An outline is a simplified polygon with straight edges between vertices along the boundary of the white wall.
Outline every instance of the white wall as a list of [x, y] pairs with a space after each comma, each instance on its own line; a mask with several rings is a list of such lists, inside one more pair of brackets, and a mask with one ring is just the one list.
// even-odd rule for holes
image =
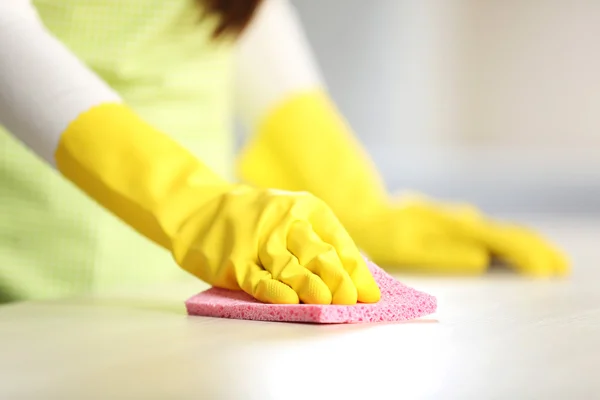
[[475, 202], [491, 210], [600, 210], [600, 52], [600, 1], [520, 0], [295, 0], [296, 5], [318, 57], [333, 95], [358, 134], [375, 158], [392, 190], [410, 187], [444, 198], [460, 198]]
[[600, 146], [600, 1], [531, 0], [527, 1], [488, 1], [468, 0], [466, 10], [469, 14], [469, 25], [466, 29], [465, 39], [469, 42], [469, 52], [465, 54], [465, 70], [470, 73], [470, 115], [467, 121], [471, 134], [485, 142], [533, 147], [575, 147]]

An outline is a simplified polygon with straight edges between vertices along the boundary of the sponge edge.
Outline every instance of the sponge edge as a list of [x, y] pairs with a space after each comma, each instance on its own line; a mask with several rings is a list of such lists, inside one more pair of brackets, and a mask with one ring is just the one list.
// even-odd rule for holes
[[259, 302], [244, 292], [217, 288], [211, 288], [192, 297], [185, 302], [188, 315], [266, 321], [316, 323], [325, 324], [388, 322], [411, 320], [434, 313], [437, 307], [436, 298], [428, 294], [418, 291], [403, 284], [395, 279], [373, 263], [367, 260], [367, 264], [380, 288], [381, 292], [381, 298], [379, 302], [374, 304], [338, 305], [280, 304], [267, 304]]

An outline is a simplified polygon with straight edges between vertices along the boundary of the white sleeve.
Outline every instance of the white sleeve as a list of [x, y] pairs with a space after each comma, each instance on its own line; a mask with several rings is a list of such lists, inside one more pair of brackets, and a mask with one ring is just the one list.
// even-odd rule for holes
[[235, 88], [236, 108], [242, 123], [246, 128], [253, 129], [256, 124], [270, 109], [293, 93], [324, 87], [323, 80], [311, 48], [302, 27], [296, 10], [288, 0], [266, 0], [262, 4], [251, 23], [238, 40], [236, 48], [236, 77]]
[[54, 154], [62, 132], [81, 113], [96, 105], [109, 102], [121, 102], [120, 97], [80, 61], [61, 43], [46, 30], [29, 0], [11, 0], [2, 2], [0, 9], [0, 124], [41, 157], [55, 166]]

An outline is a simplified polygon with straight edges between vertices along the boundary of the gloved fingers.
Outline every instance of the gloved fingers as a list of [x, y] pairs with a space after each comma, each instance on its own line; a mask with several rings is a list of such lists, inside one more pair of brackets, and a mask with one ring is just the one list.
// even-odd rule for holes
[[250, 262], [245, 270], [246, 274], [242, 279], [241, 289], [263, 303], [282, 304], [299, 304], [299, 298], [296, 292], [291, 288], [285, 284], [272, 278], [270, 273], [255, 263]]
[[364, 303], [374, 303], [379, 301], [381, 296], [380, 290], [364, 259], [355, 243], [349, 234], [337, 218], [334, 213], [327, 209], [322, 209], [313, 217], [314, 221], [312, 227], [315, 233], [326, 242], [333, 246], [345, 270], [349, 275], [357, 291], [357, 301]]
[[554, 249], [554, 270], [557, 276], [564, 276], [569, 275], [570, 271], [570, 262], [569, 258], [565, 253], [558, 249]]
[[269, 271], [275, 279], [289, 286], [295, 291], [302, 302], [308, 304], [331, 304], [332, 300], [332, 294], [330, 290], [320, 277], [301, 265], [296, 257], [288, 251], [286, 233], [286, 229], [280, 227], [272, 233], [264, 244], [259, 249], [259, 256], [261, 263], [267, 271]]
[[506, 262], [518, 272], [527, 275], [538, 277], [544, 277], [556, 275], [566, 275], [569, 271], [569, 264], [566, 256], [556, 247], [532, 231], [522, 227], [510, 225], [489, 223], [486, 227], [483, 235], [483, 241], [489, 247], [490, 252]]
[[289, 251], [296, 256], [300, 264], [315, 274], [319, 276], [328, 287], [332, 294], [332, 304], [355, 304], [357, 301], [357, 290], [350, 276], [344, 267], [334, 247], [330, 244], [323, 241], [314, 231], [310, 223], [306, 221], [295, 221], [290, 227], [288, 234], [287, 243]]
[[552, 258], [548, 253], [534, 254], [530, 252], [523, 252], [519, 253], [506, 255], [498, 255], [498, 258], [506, 263], [510, 267], [519, 273], [523, 275], [534, 277], [549, 277], [555, 275], [555, 267]]
[[487, 252], [503, 260], [521, 274], [540, 277], [569, 274], [569, 264], [565, 255], [555, 246], [548, 242], [533, 231], [520, 226], [497, 223], [483, 216], [476, 208], [465, 205], [438, 203], [432, 200], [421, 199], [411, 204], [411, 212], [420, 213], [423, 220], [427, 219], [433, 226], [442, 227], [446, 235], [451, 237], [455, 240], [474, 242], [487, 249]]

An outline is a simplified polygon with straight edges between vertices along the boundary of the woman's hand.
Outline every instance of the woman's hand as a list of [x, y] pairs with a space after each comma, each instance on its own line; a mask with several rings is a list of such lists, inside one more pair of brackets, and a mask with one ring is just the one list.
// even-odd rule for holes
[[380, 292], [365, 262], [351, 238], [326, 204], [308, 193], [303, 193], [256, 189], [244, 186], [236, 186], [195, 211], [185, 222], [173, 238], [173, 252], [177, 261], [183, 268], [214, 286], [244, 291], [261, 301], [271, 303], [351, 304], [358, 302], [370, 303], [379, 301]]
[[519, 226], [491, 221], [474, 208], [467, 205], [450, 205], [435, 202], [422, 197], [402, 198], [354, 222], [352, 232], [357, 242], [376, 263], [388, 266], [400, 266], [420, 272], [450, 274], [478, 274], [484, 272], [488, 267], [493, 256], [507, 263], [517, 271], [525, 275], [542, 276], [565, 275], [569, 269], [565, 256], [555, 247], [533, 231]]

